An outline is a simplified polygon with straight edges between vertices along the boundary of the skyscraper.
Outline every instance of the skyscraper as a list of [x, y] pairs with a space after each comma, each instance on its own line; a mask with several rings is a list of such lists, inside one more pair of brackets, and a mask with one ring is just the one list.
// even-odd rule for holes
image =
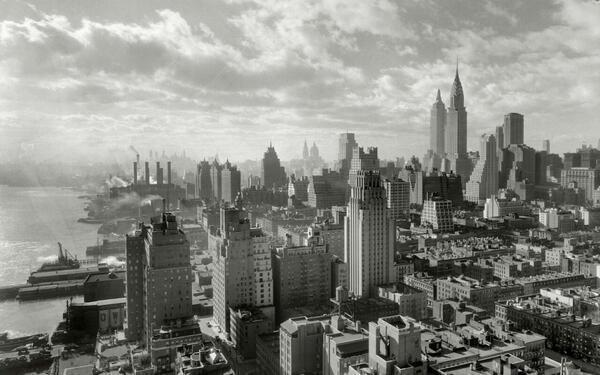
[[550, 152], [550, 140], [548, 139], [544, 139], [542, 145], [542, 151], [544, 151], [549, 154]]
[[379, 166], [378, 151], [377, 147], [369, 147], [366, 153], [363, 148], [356, 146], [353, 151], [350, 165], [350, 169], [348, 182], [350, 186], [354, 186], [356, 183], [356, 176], [359, 171], [372, 171], [379, 170]]
[[235, 202], [236, 197], [241, 190], [241, 175], [240, 171], [227, 160], [225, 164], [223, 165], [221, 173], [221, 185], [222, 197], [221, 197], [224, 202], [231, 203]]
[[359, 170], [356, 175], [356, 184], [351, 187], [351, 193], [347, 210], [347, 215], [344, 220], [345, 244], [344, 242], [345, 259], [348, 265], [349, 290], [359, 297], [368, 297], [376, 295], [376, 286], [394, 280], [394, 241], [395, 235], [394, 222], [390, 218], [387, 207], [387, 199], [386, 192], [378, 171], [369, 171]]
[[450, 169], [460, 175], [463, 185], [469, 178], [472, 168], [472, 164], [467, 155], [467, 112], [464, 103], [464, 94], [457, 67], [456, 72], [450, 95], [449, 105], [446, 114], [445, 141], [445, 149], [446, 157], [450, 163]]
[[390, 213], [390, 217], [394, 220], [407, 216], [409, 212], [410, 198], [410, 183], [401, 179], [394, 178], [392, 179], [387, 179], [384, 181], [387, 198], [387, 207]]
[[503, 126], [498, 126], [497, 128], [496, 126], [496, 131], [495, 135], [496, 137], [497, 153], [499, 157], [504, 147], [504, 133]]
[[211, 200], [213, 197], [211, 177], [211, 167], [208, 161], [204, 160], [199, 164], [197, 165], [196, 186], [198, 191], [196, 195], [201, 199], [207, 200]]
[[267, 316], [274, 320], [272, 263], [268, 240], [260, 228], [251, 228], [249, 220], [244, 218], [240, 210], [232, 208], [220, 208], [220, 225], [218, 229], [213, 228], [209, 234], [209, 249], [213, 257], [213, 292], [214, 318], [224, 331], [229, 332], [230, 322], [230, 308], [246, 305], [257, 307]]
[[157, 369], [157, 373], [164, 373], [170, 370], [176, 358], [177, 348], [185, 344], [199, 343], [202, 336], [197, 324], [193, 321], [192, 304], [192, 276], [189, 244], [185, 235], [178, 227], [175, 215], [164, 212], [160, 217], [153, 218], [150, 225], [141, 225], [134, 235], [127, 237], [127, 278], [126, 282], [127, 298], [127, 323], [126, 330], [128, 339], [141, 341], [150, 353], [152, 365]]
[[303, 152], [303, 159], [305, 159], [305, 160], [309, 158], [309, 151], [306, 140], [304, 141]]
[[503, 147], [505, 148], [512, 144], [524, 144], [524, 118], [522, 114], [514, 113], [509, 113], [504, 116], [504, 121], [503, 128], [504, 138]]
[[264, 154], [261, 165], [261, 179], [262, 183], [265, 188], [270, 189], [274, 187], [278, 187], [286, 185], [287, 180], [284, 168], [281, 166], [280, 161], [274, 148], [271, 144], [270, 144], [267, 150]]
[[432, 106], [430, 113], [430, 150], [431, 150], [440, 157], [444, 155], [445, 151], [445, 138], [446, 116], [446, 109], [441, 97], [440, 90], [438, 89], [435, 103]]
[[218, 202], [220, 202], [222, 198], [222, 174], [221, 176], [222, 169], [216, 158], [212, 164], [210, 170], [210, 174], [212, 186], [213, 198]]
[[340, 172], [343, 178], [347, 179], [350, 168], [350, 165], [354, 148], [358, 146], [356, 142], [354, 133], [342, 133], [339, 137], [338, 162]]
[[494, 135], [488, 134], [483, 134], [480, 140], [480, 157], [471, 175], [470, 179], [466, 185], [466, 196], [467, 200], [478, 204], [484, 204], [486, 199], [493, 195], [497, 194], [498, 188], [498, 159], [496, 141]]
[[457, 67], [453, 84], [451, 89], [451, 93], [447, 113], [445, 139], [445, 152], [451, 156], [467, 155], [467, 113], [464, 104], [464, 94]]

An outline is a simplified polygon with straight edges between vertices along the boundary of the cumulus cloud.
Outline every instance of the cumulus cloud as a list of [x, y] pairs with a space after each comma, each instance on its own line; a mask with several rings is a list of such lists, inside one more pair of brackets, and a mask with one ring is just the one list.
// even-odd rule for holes
[[[232, 0], [187, 7], [173, 5], [173, 9], [155, 9], [141, 2], [129, 14], [109, 13], [101, 17], [84, 12], [74, 12], [45, 4], [11, 9], [0, 23], [0, 140], [6, 148], [25, 143], [52, 145], [65, 138], [76, 148], [113, 146], [143, 133], [149, 144], [165, 140], [159, 134], [169, 131], [168, 147], [198, 150], [196, 157], [227, 152], [236, 159], [259, 158], [269, 136], [285, 159], [297, 156], [302, 149], [289, 134], [310, 138], [331, 146], [321, 151], [327, 157], [334, 158], [336, 133], [355, 131], [360, 142], [379, 145], [383, 157], [418, 154], [427, 144], [429, 108], [439, 87], [447, 98], [454, 73], [454, 61], [458, 55], [469, 114], [469, 138], [473, 149], [478, 136], [498, 125], [506, 111], [524, 112], [526, 119], [526, 137], [533, 146], [549, 134], [564, 143], [563, 151], [576, 146], [576, 138], [563, 136], [566, 123], [573, 132], [591, 127], [600, 95], [600, 56], [590, 47], [600, 44], [600, 6], [594, 1], [467, 2], [396, 1], [380, 0], [348, 2], [339, 0], [316, 1]], [[233, 149], [232, 144], [245, 143]]]

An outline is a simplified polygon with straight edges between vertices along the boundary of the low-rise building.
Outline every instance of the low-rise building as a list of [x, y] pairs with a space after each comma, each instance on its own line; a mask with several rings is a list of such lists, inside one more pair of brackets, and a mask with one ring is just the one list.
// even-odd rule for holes
[[379, 297], [386, 298], [397, 303], [399, 306], [399, 315], [408, 316], [418, 321], [425, 318], [427, 315], [426, 311], [427, 303], [427, 294], [423, 291], [409, 286], [403, 283], [396, 283], [378, 287]]
[[513, 323], [516, 329], [532, 331], [546, 337], [550, 347], [555, 351], [579, 358], [584, 358], [596, 364], [600, 361], [600, 325], [593, 323], [591, 318], [578, 316], [573, 313], [573, 308], [558, 301], [538, 294], [524, 296], [517, 299], [496, 301], [496, 318]]

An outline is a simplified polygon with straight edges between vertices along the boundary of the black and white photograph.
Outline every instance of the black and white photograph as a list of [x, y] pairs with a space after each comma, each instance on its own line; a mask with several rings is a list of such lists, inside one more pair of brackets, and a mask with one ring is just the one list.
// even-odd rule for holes
[[0, 0], [0, 375], [583, 375], [600, 373], [600, 0]]

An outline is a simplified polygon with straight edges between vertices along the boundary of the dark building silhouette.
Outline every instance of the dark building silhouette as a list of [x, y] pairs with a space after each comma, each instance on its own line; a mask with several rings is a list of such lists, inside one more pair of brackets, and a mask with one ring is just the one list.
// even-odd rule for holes
[[212, 187], [213, 197], [217, 202], [221, 201], [222, 197], [222, 193], [221, 174], [222, 168], [219, 164], [215, 158], [211, 166], [210, 172]]
[[197, 192], [196, 196], [202, 199], [207, 200], [211, 200], [213, 196], [212, 188], [211, 175], [211, 170], [210, 165], [207, 160], [203, 160], [197, 167], [196, 182]]
[[264, 155], [261, 166], [261, 179], [262, 183], [265, 188], [270, 189], [274, 187], [278, 187], [286, 185], [287, 180], [284, 168], [281, 166], [280, 161], [274, 148], [271, 143]]
[[355, 141], [355, 137], [354, 133], [344, 133], [339, 136], [338, 163], [338, 168], [343, 178], [347, 180], [350, 169], [350, 165], [352, 158], [354, 148], [358, 146], [357, 142]]
[[512, 144], [524, 144], [524, 115], [517, 113], [509, 113], [504, 116], [503, 131], [503, 148], [505, 148]]

